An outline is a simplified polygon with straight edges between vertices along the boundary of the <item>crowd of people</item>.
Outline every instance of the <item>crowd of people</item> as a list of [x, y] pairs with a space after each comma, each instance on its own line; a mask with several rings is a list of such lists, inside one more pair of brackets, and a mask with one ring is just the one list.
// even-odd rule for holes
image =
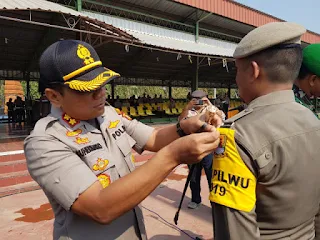
[[134, 95], [127, 99], [120, 99], [119, 95], [115, 97], [117, 98], [113, 100], [111, 97], [111, 95], [108, 95], [107, 100], [110, 104], [117, 108], [121, 108], [123, 106], [129, 107], [132, 106], [136, 107], [140, 105], [139, 104], [149, 103], [150, 104], [155, 103], [155, 104], [164, 102], [162, 95], [159, 95], [159, 98], [157, 94], [155, 94], [153, 98], [149, 95], [145, 94], [142, 95], [144, 96], [139, 96], [137, 97]]
[[11, 123], [19, 123], [21, 126], [21, 123], [25, 121], [25, 101], [19, 96], [18, 95], [14, 101], [13, 100], [12, 98], [9, 98], [9, 100], [6, 104], [8, 113], [8, 122]]

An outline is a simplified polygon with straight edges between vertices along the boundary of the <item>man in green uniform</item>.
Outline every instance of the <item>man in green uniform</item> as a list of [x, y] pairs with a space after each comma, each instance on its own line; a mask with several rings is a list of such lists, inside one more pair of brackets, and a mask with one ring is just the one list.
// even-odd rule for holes
[[313, 102], [309, 99], [314, 96], [315, 98], [320, 97], [320, 43], [312, 44], [303, 49], [303, 60], [298, 77], [294, 84], [293, 89], [297, 102], [303, 105], [313, 111], [317, 110], [313, 106]]
[[295, 98], [292, 90], [293, 84], [298, 75], [302, 60], [301, 37], [306, 31], [304, 27], [293, 23], [281, 22], [276, 22], [264, 25], [255, 29], [246, 35], [238, 45], [234, 53], [237, 69], [236, 81], [239, 88], [240, 96], [248, 106], [245, 110], [226, 121], [224, 127], [220, 129], [220, 147], [216, 149], [213, 164], [213, 173], [210, 197], [213, 209], [214, 231], [214, 240], [258, 240], [276, 239], [309, 240], [319, 237], [315, 230], [315, 217], [319, 211], [320, 199], [320, 163], [319, 159], [320, 123], [310, 110], [295, 102]]

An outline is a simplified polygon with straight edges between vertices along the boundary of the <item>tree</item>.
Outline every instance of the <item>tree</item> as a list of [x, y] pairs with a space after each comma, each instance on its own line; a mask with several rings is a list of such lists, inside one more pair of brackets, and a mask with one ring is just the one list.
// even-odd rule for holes
[[[30, 96], [32, 100], [39, 99], [41, 95], [40, 94], [38, 91], [38, 82], [34, 81], [30, 81]], [[24, 94], [26, 97], [27, 95], [27, 83], [26, 81], [22, 81], [21, 84], [23, 88]]]

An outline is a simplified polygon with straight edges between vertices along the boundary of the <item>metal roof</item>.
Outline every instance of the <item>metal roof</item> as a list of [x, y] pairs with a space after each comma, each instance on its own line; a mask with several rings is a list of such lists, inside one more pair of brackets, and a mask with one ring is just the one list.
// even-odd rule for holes
[[[39, 57], [46, 47], [60, 39], [81, 39], [85, 41], [89, 41], [94, 47], [117, 39], [123, 41], [138, 41], [134, 37], [119, 29], [100, 21], [87, 17], [83, 14], [58, 4], [42, 0], [0, 0], [0, 39], [4, 39], [0, 43], [0, 48], [2, 56], [0, 63], [1, 77], [7, 77], [9, 73], [3, 71], [11, 71], [30, 72], [38, 70], [38, 61]], [[14, 76], [20, 77], [16, 72]]]
[[135, 37], [145, 44], [173, 50], [177, 50], [186, 52], [199, 54], [213, 56], [219, 56], [232, 57], [232, 56], [237, 44], [217, 39], [209, 38], [200, 36], [197, 42], [195, 40], [195, 35], [179, 31], [169, 29], [144, 23], [134, 21], [94, 12], [85, 11], [85, 14], [92, 17], [104, 22], [110, 24], [123, 30], [127, 32]]
[[[101, 11], [111, 15], [121, 16], [119, 15], [126, 15], [117, 10], [118, 7], [125, 9], [128, 11], [138, 12], [146, 14], [152, 14], [152, 16], [159, 17], [164, 19], [176, 21], [182, 24], [186, 24], [194, 27], [196, 21], [211, 13], [210, 12], [199, 9], [170, 0], [151, 1], [149, 0], [83, 0], [83, 9], [89, 9], [97, 12]], [[200, 34], [216, 38], [224, 39], [235, 42], [239, 42], [243, 36], [253, 29], [254, 27], [213, 13], [211, 15], [200, 21]], [[127, 17], [132, 19], [134, 15], [132, 12], [131, 14], [127, 14]], [[194, 34], [194, 29], [189, 32]], [[144, 16], [142, 21], [147, 20]], [[98, 3], [102, 5], [99, 9]], [[62, 0], [54, 0], [61, 2]], [[93, 4], [94, 1], [97, 4]], [[113, 8], [113, 10], [109, 9]]]
[[[173, 1], [185, 4], [185, 6], [190, 6], [210, 12], [215, 13], [226, 18], [230, 19], [235, 20], [244, 25], [257, 27], [265, 24], [271, 22], [279, 21], [283, 21], [283, 20], [271, 15], [257, 10], [249, 7], [236, 1], [230, 0], [202, 0], [198, 1], [190, 0], [171, 0]], [[320, 41], [320, 34], [308, 30], [302, 37], [302, 41], [309, 43], [315, 43]]]
[[214, 44], [210, 45], [200, 42], [203, 38], [199, 39], [199, 42], [182, 40], [173, 38], [163, 37], [155, 35], [151, 35], [143, 33], [138, 32], [128, 31], [128, 33], [139, 39], [144, 43], [149, 45], [161, 47], [168, 49], [186, 51], [184, 52], [199, 53], [205, 55], [217, 56], [221, 56], [232, 57], [235, 48], [231, 48], [222, 47], [218, 45], [218, 41], [214, 41], [214, 39], [206, 39]]
[[1, 0], [0, 3], [0, 9], [7, 10], [41, 10], [55, 12], [59, 12], [74, 15], [76, 16], [83, 15], [79, 12], [64, 6], [49, 1], [43, 0]]
[[[173, 86], [189, 86], [195, 75], [196, 61], [195, 55], [199, 56], [200, 65], [199, 70], [199, 87], [212, 87], [216, 86], [225, 87], [234, 83], [235, 70], [233, 62], [228, 62], [228, 70], [221, 59], [211, 58], [211, 65], [208, 65], [208, 50], [214, 44], [216, 48], [214, 54], [220, 53], [217, 49], [229, 49], [229, 43], [219, 40], [213, 44], [209, 41], [216, 40], [199, 36], [199, 43], [195, 43], [194, 35], [187, 32], [182, 32], [162, 27], [152, 28], [147, 24], [141, 25], [136, 21], [129, 21], [132, 27], [123, 28], [121, 29], [101, 21], [95, 20], [82, 11], [81, 13], [57, 4], [43, 0], [0, 0], [0, 39], [6, 39], [0, 42], [0, 46], [2, 57], [0, 61], [0, 79], [10, 79], [19, 80], [26, 79], [25, 73], [30, 72], [30, 79], [35, 80], [39, 79], [38, 68], [38, 61], [41, 54], [47, 46], [60, 39], [81, 39], [90, 43], [95, 47], [104, 65], [120, 73], [123, 77], [116, 84], [159, 85], [167, 86], [169, 82]], [[206, 54], [193, 54], [188, 58], [188, 51], [196, 52], [192, 47], [198, 52], [206, 52]], [[74, 19], [80, 25], [70, 26], [69, 19]], [[135, 43], [126, 50], [123, 44]], [[179, 60], [177, 54], [181, 50], [182, 56]], [[226, 50], [220, 54], [230, 55]], [[175, 48], [175, 51], [166, 51], [171, 48]], [[137, 40], [134, 36], [138, 36], [142, 41]], [[200, 46], [207, 46], [203, 51]], [[149, 34], [151, 29], [153, 34]], [[162, 42], [167, 42], [164, 46]], [[119, 27], [120, 25], [112, 24]]]

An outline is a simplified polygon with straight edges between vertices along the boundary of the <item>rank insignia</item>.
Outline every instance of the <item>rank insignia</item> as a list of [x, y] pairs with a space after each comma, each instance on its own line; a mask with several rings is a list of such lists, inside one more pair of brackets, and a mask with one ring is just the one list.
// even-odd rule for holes
[[74, 127], [76, 125], [80, 123], [80, 121], [70, 117], [70, 116], [64, 113], [62, 116], [62, 118], [70, 127]]
[[73, 137], [77, 136], [82, 133], [82, 130], [81, 129], [77, 129], [73, 131], [67, 131], [66, 134], [68, 137]]
[[115, 107], [115, 111], [116, 111], [118, 115], [120, 115], [128, 120], [130, 120], [131, 122], [132, 118], [130, 117], [122, 111], [120, 109], [116, 108]]
[[120, 121], [121, 120], [117, 120], [115, 121], [112, 122], [111, 120], [108, 128], [111, 129], [116, 128]]
[[110, 176], [106, 174], [100, 174], [99, 176], [98, 174], [98, 179], [101, 184], [103, 188], [105, 188], [109, 186], [111, 182]]
[[88, 139], [88, 137], [84, 138], [78, 137], [76, 137], [75, 142], [80, 145], [81, 144], [85, 144], [90, 142]]
[[94, 165], [93, 165], [92, 169], [95, 171], [101, 171], [105, 170], [107, 166], [109, 163], [109, 161], [105, 159], [104, 161], [102, 158], [98, 158], [98, 159]]

